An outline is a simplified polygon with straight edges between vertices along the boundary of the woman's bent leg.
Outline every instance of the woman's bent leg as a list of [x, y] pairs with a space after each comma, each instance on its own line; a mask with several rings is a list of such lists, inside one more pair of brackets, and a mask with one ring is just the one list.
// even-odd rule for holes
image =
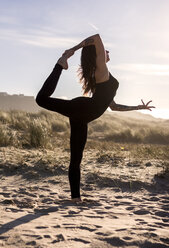
[[38, 94], [36, 98], [36, 101], [38, 105], [46, 109], [51, 110], [57, 112], [66, 116], [69, 116], [70, 114], [70, 106], [69, 102], [71, 101], [67, 100], [59, 99], [50, 97], [53, 93], [54, 92], [61, 74], [63, 68], [62, 67], [60, 64], [56, 64], [52, 72], [46, 80]]
[[36, 98], [36, 101], [41, 103], [41, 98], [44, 97], [48, 97], [52, 95], [56, 87], [61, 74], [62, 70], [63, 69], [61, 65], [57, 64], [56, 64], [53, 70], [44, 83]]
[[71, 197], [74, 198], [80, 198], [80, 164], [82, 159], [83, 153], [83, 152], [87, 138], [87, 123], [83, 123], [70, 120], [71, 130], [70, 147], [71, 145], [71, 157], [69, 169], [69, 178], [71, 193]]

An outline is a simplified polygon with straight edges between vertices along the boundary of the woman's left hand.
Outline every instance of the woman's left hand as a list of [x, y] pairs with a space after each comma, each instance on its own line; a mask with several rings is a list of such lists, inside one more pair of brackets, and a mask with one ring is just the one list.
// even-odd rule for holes
[[149, 105], [152, 101], [152, 100], [147, 102], [146, 105], [143, 100], [141, 100], [142, 104], [143, 105], [138, 105], [138, 109], [146, 109], [152, 111], [152, 108], [155, 108], [155, 106], [149, 106]]

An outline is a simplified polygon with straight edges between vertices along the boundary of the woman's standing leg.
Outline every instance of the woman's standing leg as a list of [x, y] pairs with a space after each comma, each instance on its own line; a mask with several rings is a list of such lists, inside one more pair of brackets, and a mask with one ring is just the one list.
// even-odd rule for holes
[[82, 159], [83, 153], [84, 148], [86, 143], [87, 137], [87, 123], [80, 122], [74, 121], [70, 119], [71, 131], [70, 141], [71, 151], [71, 156], [69, 170], [69, 180], [70, 184], [71, 194], [72, 199], [75, 198], [80, 198], [80, 164]]
[[[66, 100], [55, 98], [50, 97], [53, 93], [56, 87], [63, 68], [60, 64], [57, 63], [52, 72], [47, 79], [38, 94], [36, 98], [36, 102], [43, 108], [57, 112], [63, 115], [68, 116], [70, 120], [71, 130], [70, 144], [71, 146], [71, 156], [69, 170], [69, 178], [71, 193], [72, 198], [80, 198], [80, 165], [82, 158], [85, 145], [87, 138], [87, 123], [82, 121], [79, 115], [79, 109], [77, 112], [77, 105], [80, 102], [75, 102], [70, 100]], [[74, 118], [77, 118], [76, 122]], [[78, 100], [81, 101], [81, 99]]]

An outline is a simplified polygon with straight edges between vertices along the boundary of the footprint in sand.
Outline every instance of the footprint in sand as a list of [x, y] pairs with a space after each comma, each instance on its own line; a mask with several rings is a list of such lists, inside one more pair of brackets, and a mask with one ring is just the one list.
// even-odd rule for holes
[[11, 193], [1, 192], [0, 191], [0, 195], [2, 195], [7, 198], [10, 197]]
[[6, 199], [0, 202], [0, 203], [6, 205], [14, 204], [14, 200], [12, 199]]
[[76, 211], [70, 210], [69, 209], [68, 214], [72, 215], [76, 215], [80, 213], [80, 211]]
[[136, 207], [131, 207], [133, 206], [129, 207], [126, 207], [126, 210], [132, 210]]
[[139, 222], [140, 225], [149, 224], [143, 220]]
[[142, 242], [140, 248], [145, 248], [143, 247], [152, 248], [168, 248], [168, 245], [163, 244], [159, 242], [155, 242], [145, 241], [143, 244]]
[[126, 205], [131, 205], [132, 203], [133, 202], [126, 201], [122, 201], [121, 204]]
[[39, 187], [39, 190], [50, 192], [52, 190], [48, 189], [48, 186], [43, 186], [45, 187]]
[[90, 232], [96, 231], [97, 229], [96, 228], [92, 228], [85, 226], [79, 226], [81, 227], [76, 227], [82, 230], [86, 230]]
[[28, 239], [35, 238], [38, 240], [43, 239], [43, 237], [39, 235], [27, 234], [22, 234], [23, 236], [28, 237], [30, 238]]
[[165, 210], [169, 211], [169, 204], [165, 205], [164, 204], [161, 208], [164, 210]]
[[50, 203], [54, 200], [53, 199], [48, 197], [44, 199], [40, 202], [45, 203]]
[[112, 206], [106, 206], [103, 208], [108, 209], [112, 209]]
[[141, 210], [137, 210], [133, 212], [134, 214], [141, 215], [149, 214], [150, 212], [149, 211], [144, 209], [139, 209]]
[[117, 232], [124, 231], [128, 230], [125, 228], [121, 228], [123, 229], [116, 229]]
[[54, 244], [58, 242], [65, 241], [65, 239], [63, 235], [61, 234], [59, 234], [55, 236], [57, 238], [55, 239], [50, 243]]
[[169, 200], [162, 200], [159, 202], [168, 204], [169, 202]]
[[0, 240], [7, 241], [7, 239], [10, 237], [6, 236], [0, 236]]
[[160, 227], [169, 227], [169, 224], [168, 224], [161, 222], [156, 222], [153, 224], [155, 224]]
[[120, 206], [122, 204], [120, 203], [114, 203], [114, 206]]
[[110, 217], [113, 219], [118, 219], [120, 217], [115, 216], [114, 213], [109, 215], [111, 216]]
[[98, 210], [93, 211], [97, 213], [95, 214], [103, 214], [107, 215], [107, 212], [106, 211]]
[[[151, 239], [149, 238], [152, 238], [159, 236], [158, 235], [154, 233], [151, 232], [151, 230], [145, 229], [146, 230], [149, 232], [145, 232], [140, 235], [144, 237]], [[154, 228], [154, 230], [155, 230], [155, 229]]]
[[121, 196], [115, 196], [116, 199], [123, 199], [123, 197]]
[[162, 221], [166, 223], [167, 222], [169, 222], [169, 219], [165, 218], [163, 218]]
[[133, 201], [137, 202], [141, 202], [144, 201], [138, 198], [134, 198]]
[[53, 228], [61, 228], [61, 226], [60, 225], [57, 225], [53, 226]]
[[125, 247], [125, 244], [127, 247], [127, 243], [118, 237], [109, 237], [107, 238], [101, 238], [100, 240], [106, 241], [107, 243], [113, 245], [111, 246], [122, 247], [120, 246]]
[[27, 242], [26, 245], [33, 246], [35, 246], [37, 244], [36, 241], [29, 241], [31, 242]]
[[112, 233], [107, 231], [107, 232], [102, 231], [104, 232], [98, 231], [100, 232], [96, 232], [94, 233], [100, 236], [104, 236], [104, 237], [112, 235]]
[[49, 235], [43, 235], [43, 237], [48, 239], [52, 237]]
[[169, 201], [169, 197], [167, 196], [162, 196], [161, 198]]
[[64, 228], [69, 229], [76, 228], [76, 225], [67, 223], [66, 225], [65, 223], [63, 224]]
[[155, 214], [156, 216], [163, 217], [169, 217], [169, 212], [165, 211], [156, 211]]
[[82, 244], [87, 244], [92, 243], [90, 241], [78, 238], [72, 238], [68, 240], [84, 243]]
[[127, 236], [124, 236], [123, 239], [126, 240], [132, 240], [132, 238]]
[[59, 194], [55, 192], [50, 192], [50, 195], [54, 195], [54, 196]]
[[98, 225], [93, 225], [97, 228], [102, 228], [102, 226]]
[[45, 226], [37, 226], [34, 228], [39, 229], [47, 229], [49, 227]]
[[169, 238], [160, 238], [161, 241], [167, 244], [169, 244]]
[[153, 197], [147, 198], [145, 199], [148, 201], [157, 201], [158, 202], [159, 201], [159, 197], [151, 196]]
[[26, 195], [32, 197], [37, 197], [37, 194], [29, 193], [30, 192], [25, 192]]
[[103, 216], [96, 215], [98, 216], [92, 215], [83, 215], [88, 218], [94, 218], [92, 219], [96, 218], [100, 219], [98, 218], [102, 219], [105, 217]]

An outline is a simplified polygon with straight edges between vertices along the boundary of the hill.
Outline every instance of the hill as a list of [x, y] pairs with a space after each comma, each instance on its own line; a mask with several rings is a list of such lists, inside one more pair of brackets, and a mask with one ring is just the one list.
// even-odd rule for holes
[[40, 109], [36, 103], [34, 97], [32, 96], [26, 96], [22, 94], [16, 95], [18, 94], [10, 95], [5, 92], [0, 92], [0, 110], [5, 111], [15, 110], [31, 112], [38, 112]]
[[[17, 94], [11, 95], [5, 92], [0, 92], [0, 111], [9, 111], [13, 110], [29, 112], [35, 113], [42, 110], [42, 108], [41, 108], [36, 104], [34, 96], [26, 96], [22, 94]], [[113, 111], [115, 112], [110, 111], [112, 112], [107, 111], [106, 113], [108, 114], [112, 114], [115, 116], [117, 116], [127, 118], [142, 119], [151, 121], [156, 119], [155, 118], [148, 114], [143, 114], [137, 111], [119, 112]]]

